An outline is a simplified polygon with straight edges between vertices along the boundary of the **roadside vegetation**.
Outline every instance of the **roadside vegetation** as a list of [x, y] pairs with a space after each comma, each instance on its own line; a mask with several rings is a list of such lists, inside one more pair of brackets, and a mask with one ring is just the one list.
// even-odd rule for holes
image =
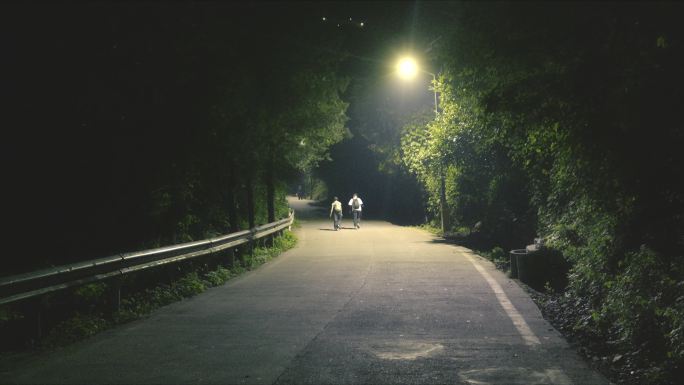
[[[18, 351], [24, 350], [30, 341], [34, 349], [48, 349], [67, 345], [92, 336], [102, 331], [124, 323], [146, 317], [161, 307], [199, 294], [213, 287], [221, 286], [231, 279], [256, 268], [295, 246], [297, 239], [291, 231], [285, 231], [282, 236], [276, 237], [272, 244], [268, 246], [262, 242], [251, 250], [243, 248], [244, 254], [236, 261], [232, 255], [233, 251], [201, 264], [195, 263], [187, 263], [162, 270], [126, 277], [122, 284], [123, 289], [119, 309], [111, 310], [111, 283], [93, 283], [66, 292], [47, 296], [46, 301], [47, 309], [46, 316], [51, 318], [49, 329], [39, 339], [31, 341], [16, 335], [18, 329], [23, 323], [25, 315], [15, 307], [7, 306], [0, 307], [0, 329], [7, 344], [3, 346], [3, 352], [7, 354], [7, 349]], [[64, 299], [71, 304], [69, 311], [65, 312]]]
[[[348, 105], [342, 98], [349, 81], [336, 71], [342, 56], [310, 48], [323, 45], [333, 51], [339, 39], [332, 30], [282, 17], [283, 6], [275, 4], [170, 4], [98, 4], [91, 6], [76, 4], [12, 6], [13, 30], [32, 51], [14, 55], [17, 81], [23, 91], [40, 97], [30, 99], [30, 110], [21, 121], [29, 128], [17, 127], [17, 153], [25, 153], [25, 161], [9, 179], [18, 181], [9, 194], [21, 194], [7, 201], [22, 202], [20, 211], [9, 213], [17, 234], [7, 235], [19, 244], [31, 244], [32, 248], [19, 248], [1, 274], [8, 275], [125, 252], [191, 241], [254, 227], [287, 216], [286, 194], [295, 194], [297, 183], [327, 156], [328, 148], [348, 136], [346, 110]], [[39, 71], [25, 71], [48, 57], [58, 58], [56, 64]], [[325, 195], [325, 186], [321, 183], [312, 185], [315, 196]], [[243, 32], [252, 30], [267, 31], [287, 30], [288, 34]], [[69, 90], [69, 95], [51, 94], [52, 90]], [[42, 29], [52, 31], [47, 35], [35, 32]], [[33, 241], [38, 232], [42, 242]]]
[[[333, 51], [339, 40], [332, 30], [282, 17], [283, 7], [273, 4], [194, 5], [122, 4], [45, 4], [39, 6], [15, 4], [8, 9], [13, 37], [11, 70], [20, 86], [15, 92], [32, 96], [25, 99], [17, 97], [13, 105], [23, 118], [14, 122], [13, 144], [21, 156], [6, 177], [14, 183], [7, 200], [16, 203], [5, 220], [14, 224], [7, 238], [24, 247], [16, 248], [0, 275], [8, 276], [69, 263], [198, 240], [252, 228], [288, 216], [287, 194], [326, 157], [330, 146], [349, 136], [344, 94], [349, 80], [337, 74], [341, 56], [310, 48], [324, 45]], [[116, 324], [141, 317], [158, 307], [203, 291], [258, 265], [293, 245], [294, 237], [288, 233], [266, 249], [265, 244], [248, 251], [241, 247], [239, 256], [224, 255], [162, 267], [123, 278], [121, 306], [113, 313], [111, 284], [100, 283], [49, 294], [41, 305], [33, 299], [0, 307], [1, 349], [23, 345], [23, 335], [35, 333], [34, 318], [40, 318], [49, 331], [32, 344], [52, 346], [79, 339]], [[326, 194], [325, 184], [312, 178], [310, 188], [315, 196]], [[56, 60], [40, 71], [32, 70], [48, 56]], [[250, 30], [271, 31], [285, 30], [289, 33], [243, 33]], [[6, 332], [19, 324], [20, 333]], [[49, 308], [45, 315], [38, 314], [43, 307]]]
[[433, 110], [414, 114], [395, 135], [383, 133], [386, 158], [413, 173], [424, 190], [431, 224], [439, 227], [440, 181], [445, 179], [449, 227], [446, 235], [494, 260], [504, 261], [509, 250], [522, 248], [541, 237], [548, 250], [560, 253], [571, 266], [566, 289], [541, 301], [544, 312], [617, 382], [625, 384], [676, 384], [684, 374], [684, 167], [684, 138], [679, 105], [684, 96], [683, 54], [684, 28], [676, 16], [684, 7], [674, 3], [465, 3], [441, 5], [432, 20], [434, 36], [441, 36], [424, 63], [434, 63], [440, 112], [436, 118]]

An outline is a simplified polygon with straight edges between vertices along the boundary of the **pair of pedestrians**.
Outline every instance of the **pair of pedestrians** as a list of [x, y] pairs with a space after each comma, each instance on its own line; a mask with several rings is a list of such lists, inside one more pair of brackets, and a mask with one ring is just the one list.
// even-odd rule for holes
[[[355, 193], [354, 193], [348, 204], [352, 213], [353, 221], [355, 230], [360, 228], [360, 224], [363, 202], [359, 196]], [[334, 200], [331, 206], [330, 217], [334, 217], [334, 231], [341, 229], [342, 209], [342, 205], [338, 198], [339, 197], [334, 197]]]

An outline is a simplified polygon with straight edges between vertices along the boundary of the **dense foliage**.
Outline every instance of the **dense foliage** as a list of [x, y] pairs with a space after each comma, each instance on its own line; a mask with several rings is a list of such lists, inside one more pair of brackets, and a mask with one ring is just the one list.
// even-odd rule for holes
[[437, 210], [440, 177], [445, 175], [451, 226], [478, 227], [478, 233], [492, 245], [520, 248], [540, 235], [572, 263], [567, 299], [582, 302], [587, 316], [574, 327], [610, 343], [616, 358], [629, 351], [640, 367], [651, 368], [635, 380], [644, 383], [673, 383], [684, 367], [684, 191], [682, 183], [684, 132], [681, 126], [680, 106], [684, 90], [684, 30], [678, 17], [683, 7], [673, 3], [625, 3], [483, 4], [467, 3], [444, 7], [442, 37], [435, 61], [442, 65], [437, 84], [441, 110], [437, 119], [406, 125], [402, 141], [402, 161], [425, 184], [433, 210]]
[[182, 3], [160, 4], [115, 3], [30, 4], [9, 6], [5, 9], [8, 49], [6, 65], [13, 112], [6, 127], [12, 127], [13, 158], [5, 163], [9, 170], [9, 202], [17, 202], [9, 219], [22, 242], [40, 233], [41, 241], [13, 256], [16, 271], [195, 239], [249, 227], [286, 215], [287, 206], [284, 199], [287, 183], [325, 158], [328, 147], [346, 137], [346, 103], [340, 98], [348, 83], [335, 72], [340, 58], [312, 48], [322, 41], [333, 47], [336, 39], [316, 24], [301, 22], [309, 19], [306, 12], [296, 14], [282, 4], [202, 4]]

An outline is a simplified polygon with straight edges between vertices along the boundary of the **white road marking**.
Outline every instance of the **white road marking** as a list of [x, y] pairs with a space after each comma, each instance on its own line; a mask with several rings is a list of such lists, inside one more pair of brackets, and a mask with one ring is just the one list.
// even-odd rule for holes
[[536, 346], [541, 344], [539, 339], [530, 328], [526, 321], [511, 302], [499, 284], [476, 260], [466, 253], [462, 253], [474, 266], [487, 282], [496, 295], [497, 299], [504, 310], [513, 323], [516, 328], [527, 346]]
[[459, 372], [458, 376], [461, 381], [470, 385], [483, 385], [502, 384], [501, 380], [505, 378], [504, 383], [508, 385], [515, 384], [527, 384], [572, 385], [573, 383], [561, 370], [557, 369], [534, 370], [526, 368], [516, 367], [494, 367], [492, 368], [487, 368], [468, 370]]

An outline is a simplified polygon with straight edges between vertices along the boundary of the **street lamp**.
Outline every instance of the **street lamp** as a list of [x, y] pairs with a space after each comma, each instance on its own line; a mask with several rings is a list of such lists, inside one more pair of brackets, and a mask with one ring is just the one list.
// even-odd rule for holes
[[[435, 109], [434, 108], [436, 119], [438, 116], [438, 103], [436, 85], [436, 74], [424, 70], [419, 67], [415, 59], [407, 56], [400, 59], [397, 63], [397, 73], [399, 77], [405, 80], [411, 80], [415, 78], [419, 72], [421, 72], [432, 76], [433, 82], [434, 99]], [[444, 167], [443, 163], [440, 167], [440, 205], [441, 227], [442, 233], [445, 234], [448, 226], [448, 215], [446, 211], [445, 177], [444, 172]]]
[[436, 88], [433, 88], [434, 94], [435, 112], [436, 118], [438, 114], [438, 103], [436, 87], [436, 76], [435, 74], [422, 69], [418, 65], [415, 59], [408, 57], [402, 57], [397, 63], [397, 73], [399, 77], [405, 80], [413, 80], [419, 72], [426, 74], [431, 75], [433, 79], [433, 86]]

